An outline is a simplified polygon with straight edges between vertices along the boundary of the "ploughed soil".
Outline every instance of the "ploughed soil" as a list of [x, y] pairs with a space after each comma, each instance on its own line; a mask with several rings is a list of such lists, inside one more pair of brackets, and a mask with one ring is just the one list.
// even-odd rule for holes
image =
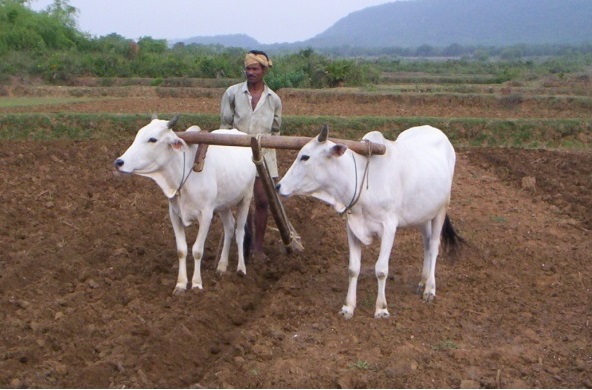
[[[344, 221], [331, 208], [312, 198], [292, 198], [285, 201], [286, 210], [306, 249], [300, 253], [285, 254], [271, 217], [266, 237], [267, 260], [250, 260], [245, 277], [231, 272], [216, 276], [215, 259], [222, 228], [217, 218], [208, 237], [206, 260], [201, 264], [205, 290], [173, 295], [178, 265], [167, 201], [156, 185], [144, 177], [115, 175], [111, 164], [133, 140], [121, 141], [1, 141], [0, 150], [0, 387], [99, 388], [143, 387], [340, 388], [435, 388], [475, 387], [494, 388], [592, 388], [592, 296], [590, 278], [592, 271], [592, 154], [588, 151], [531, 150], [504, 148], [459, 148], [449, 216], [467, 244], [457, 259], [442, 253], [437, 268], [437, 300], [427, 305], [415, 293], [423, 262], [419, 232], [400, 229], [392, 255], [386, 292], [390, 319], [373, 319], [377, 285], [373, 266], [378, 254], [378, 240], [364, 250], [358, 289], [358, 305], [353, 319], [345, 320], [338, 314], [347, 293], [347, 246]], [[280, 175], [288, 169], [296, 152], [280, 150]], [[298, 100], [285, 97], [286, 110], [297, 113]], [[349, 116], [348, 105], [337, 101], [331, 109]], [[80, 110], [84, 105], [45, 108], [49, 110]], [[161, 99], [162, 112], [178, 112]], [[462, 116], [463, 107], [450, 107], [451, 115]], [[504, 115], [493, 108], [484, 110], [484, 115]], [[196, 227], [189, 228], [188, 240], [194, 242]], [[129, 113], [141, 111], [132, 102]], [[153, 112], [154, 108], [143, 106], [141, 112]], [[231, 269], [237, 265], [233, 249]], [[99, 101], [86, 107], [101, 107]]]

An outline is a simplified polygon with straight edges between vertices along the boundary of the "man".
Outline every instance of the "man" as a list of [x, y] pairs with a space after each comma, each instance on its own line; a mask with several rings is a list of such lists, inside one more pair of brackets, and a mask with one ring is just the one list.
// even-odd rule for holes
[[[221, 128], [235, 128], [250, 135], [265, 134], [279, 135], [281, 123], [282, 107], [281, 98], [264, 83], [264, 76], [273, 65], [266, 53], [254, 49], [246, 54], [244, 62], [246, 81], [229, 87], [224, 93], [221, 103]], [[263, 251], [263, 241], [267, 223], [269, 206], [268, 200], [260, 178], [256, 177], [254, 188], [254, 201], [255, 205], [254, 218], [250, 212], [247, 222], [249, 233], [254, 223], [254, 242], [252, 247], [254, 258], [265, 258]], [[262, 155], [265, 159], [271, 177], [275, 179], [279, 177], [275, 149], [262, 149]]]

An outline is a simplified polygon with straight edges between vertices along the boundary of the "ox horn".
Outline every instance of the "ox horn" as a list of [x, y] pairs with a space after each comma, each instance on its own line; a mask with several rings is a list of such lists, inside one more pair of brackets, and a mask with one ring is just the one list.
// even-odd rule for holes
[[321, 143], [326, 141], [328, 137], [328, 126], [326, 123], [321, 130], [321, 131], [317, 139]]
[[177, 122], [179, 118], [179, 115], [177, 114], [167, 123], [167, 127], [170, 129], [172, 129], [175, 125]]

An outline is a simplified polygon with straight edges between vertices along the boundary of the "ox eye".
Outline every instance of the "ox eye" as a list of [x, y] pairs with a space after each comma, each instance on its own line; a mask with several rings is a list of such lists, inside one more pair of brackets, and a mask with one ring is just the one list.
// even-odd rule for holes
[[156, 143], [157, 141], [157, 139], [155, 138], [151, 138], [147, 141], [150, 143]]
[[306, 155], [302, 155], [300, 159], [300, 161], [305, 161], [309, 160], [310, 156]]

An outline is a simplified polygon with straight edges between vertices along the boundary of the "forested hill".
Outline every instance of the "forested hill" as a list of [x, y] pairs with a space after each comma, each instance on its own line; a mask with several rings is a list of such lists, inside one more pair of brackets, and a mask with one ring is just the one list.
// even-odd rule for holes
[[215, 45], [229, 46], [244, 47], [254, 47], [259, 46], [259, 43], [254, 39], [245, 34], [232, 34], [228, 35], [208, 36], [190, 38], [182, 41], [187, 44]]
[[453, 44], [489, 46], [507, 46], [517, 44], [573, 44], [592, 43], [592, 0], [408, 0], [393, 2], [364, 9], [344, 17], [326, 31], [305, 42], [309, 47], [336, 47], [346, 45], [356, 47], [417, 47], [425, 44], [442, 47]]
[[186, 43], [219, 44], [224, 46], [253, 47], [257, 46], [270, 49], [307, 47], [315, 49], [347, 47], [370, 48], [398, 47], [405, 48], [415, 48], [425, 45], [445, 47], [455, 44], [466, 46], [485, 46], [502, 47], [520, 44], [534, 45], [561, 44], [575, 45], [592, 44], [592, 0], [402, 0], [389, 2], [385, 4], [368, 8], [349, 14], [322, 33], [305, 41], [270, 45], [263, 45], [246, 35], [205, 37], [193, 37], [182, 41]]

